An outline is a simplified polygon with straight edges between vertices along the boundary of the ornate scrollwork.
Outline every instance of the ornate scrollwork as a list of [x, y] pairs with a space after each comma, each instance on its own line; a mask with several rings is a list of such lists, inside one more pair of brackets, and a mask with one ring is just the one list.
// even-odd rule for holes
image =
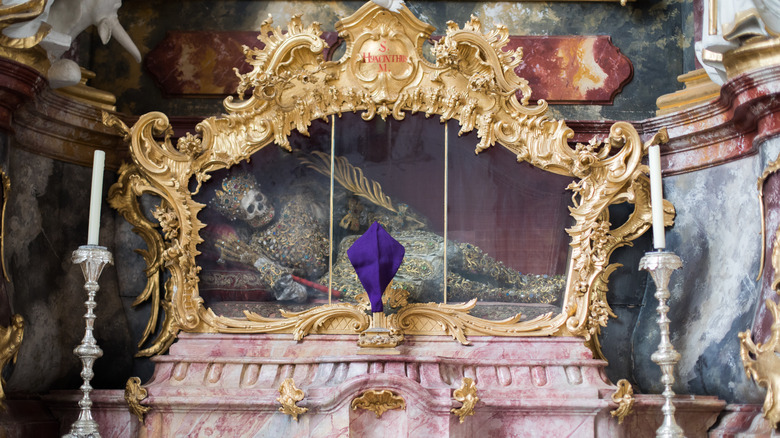
[[375, 413], [376, 417], [379, 418], [388, 410], [399, 409], [406, 410], [406, 403], [402, 396], [394, 394], [392, 391], [386, 389], [384, 390], [368, 390], [351, 401], [351, 407], [353, 410], [362, 409], [369, 410]]
[[280, 396], [277, 400], [282, 405], [279, 409], [280, 412], [292, 416], [295, 421], [298, 421], [298, 416], [308, 411], [308, 408], [300, 407], [296, 405], [299, 402], [304, 399], [304, 391], [296, 387], [293, 378], [286, 378], [280, 386], [279, 390]]
[[462, 403], [461, 408], [452, 408], [450, 413], [457, 415], [460, 423], [463, 423], [466, 417], [474, 414], [474, 409], [479, 399], [477, 395], [477, 390], [476, 385], [472, 378], [464, 377], [460, 388], [453, 391], [453, 398], [457, 401]]
[[[24, 330], [24, 320], [21, 315], [15, 314], [11, 319], [11, 324], [7, 327], [0, 327], [0, 374], [9, 362], [16, 363], [18, 352], [23, 340]], [[0, 409], [5, 410], [4, 400], [6, 395], [4, 390], [5, 380], [0, 376]]]
[[626, 416], [632, 413], [635, 400], [632, 385], [625, 379], [620, 379], [617, 383], [618, 389], [611, 396], [612, 401], [618, 404], [618, 407], [614, 410], [610, 411], [611, 417], [617, 417], [618, 421], [618, 424], [622, 424]]
[[[359, 306], [324, 307], [270, 318], [248, 313], [245, 319], [225, 318], [204, 308], [198, 292], [198, 267], [195, 262], [204, 225], [197, 216], [205, 206], [192, 199], [213, 171], [233, 166], [272, 142], [289, 151], [289, 136], [294, 129], [306, 136], [312, 121], [349, 111], [360, 112], [365, 121], [381, 116], [403, 121], [406, 112], [439, 115], [442, 122], [453, 119], [460, 123], [460, 135], [477, 130], [476, 153], [499, 143], [514, 153], [518, 159], [542, 169], [576, 178], [572, 184], [574, 225], [566, 231], [571, 235], [572, 260], [562, 313], [521, 322], [520, 315], [503, 321], [486, 321], [467, 314], [472, 305], [417, 304], [402, 306], [390, 322], [404, 333], [446, 333], [465, 344], [470, 334], [503, 336], [582, 335], [599, 357], [598, 335], [612, 313], [606, 301], [608, 278], [618, 265], [608, 263], [612, 252], [648, 230], [651, 221], [647, 167], [640, 163], [647, 149], [630, 123], [619, 122], [612, 126], [609, 137], [570, 147], [568, 141], [574, 133], [563, 121], [548, 119], [545, 101], [530, 104], [528, 84], [513, 71], [521, 59], [521, 51], [504, 51], [509, 33], [503, 26], [484, 34], [479, 20], [474, 17], [462, 27], [449, 21], [446, 32], [434, 45], [435, 64], [422, 57], [422, 47], [435, 29], [417, 19], [406, 7], [394, 14], [370, 2], [336, 25], [347, 49], [340, 60], [324, 62], [322, 54], [326, 44], [316, 23], [305, 27], [298, 15], [289, 21], [286, 32], [265, 20], [259, 37], [265, 48], [244, 50], [252, 71], [240, 76], [239, 101], [229, 97], [223, 102], [228, 115], [206, 119], [174, 146], [171, 141], [172, 130], [165, 114], [145, 113], [128, 132], [133, 165], [122, 167], [119, 180], [109, 192], [110, 201], [134, 226], [149, 247], [141, 253], [147, 264], [147, 285], [135, 303], [151, 301], [154, 309], [140, 345], [148, 341], [163, 310], [162, 329], [140, 356], [165, 352], [179, 331], [248, 333], [253, 332], [294, 333], [296, 340], [308, 333], [358, 333], [369, 323]], [[161, 198], [155, 217], [160, 227], [141, 213], [137, 200], [143, 193]], [[612, 226], [608, 206], [626, 202], [633, 204], [635, 209], [623, 225]], [[381, 35], [393, 50], [380, 56], [372, 51]], [[161, 297], [160, 276], [164, 266], [170, 274]], [[665, 200], [666, 224], [672, 221], [675, 209]], [[514, 94], [519, 88], [524, 96], [520, 102]]]
[[774, 319], [771, 329], [771, 335], [767, 342], [755, 344], [752, 339], [750, 330], [739, 333], [740, 345], [740, 355], [747, 376], [755, 381], [758, 385], [766, 387], [767, 391], [763, 406], [763, 415], [775, 429], [780, 421], [780, 357], [776, 354], [780, 352], [780, 306], [768, 299], [765, 304], [772, 314]]
[[148, 391], [141, 386], [140, 378], [136, 377], [130, 377], [126, 383], [124, 397], [130, 412], [138, 418], [139, 422], [143, 423], [145, 414], [152, 409], [150, 407], [141, 405], [141, 402], [148, 397]]

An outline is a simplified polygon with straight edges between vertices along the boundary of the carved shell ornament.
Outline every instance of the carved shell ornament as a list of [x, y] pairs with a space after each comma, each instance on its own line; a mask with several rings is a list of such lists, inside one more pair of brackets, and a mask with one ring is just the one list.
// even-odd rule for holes
[[[139, 252], [146, 262], [147, 283], [135, 303], [151, 302], [153, 311], [140, 344], [139, 356], [162, 354], [173, 343], [179, 332], [292, 333], [297, 340], [310, 333], [359, 333], [370, 325], [364, 309], [356, 304], [327, 304], [299, 312], [281, 311], [281, 317], [273, 318], [247, 313], [245, 319], [219, 316], [204, 306], [199, 291], [198, 245], [203, 242], [200, 213], [207, 206], [192, 199], [214, 172], [249, 159], [254, 153], [274, 143], [284, 150], [291, 150], [289, 136], [294, 130], [307, 137], [312, 121], [355, 111], [365, 120], [392, 118], [399, 121], [411, 112], [459, 123], [461, 134], [477, 131], [477, 154], [499, 143], [517, 158], [546, 171], [571, 177], [573, 225], [565, 231], [570, 235], [571, 259], [562, 311], [522, 321], [520, 315], [501, 321], [484, 320], [468, 313], [474, 304], [406, 303], [387, 321], [397, 333], [449, 335], [461, 343], [468, 343], [468, 336], [529, 336], [580, 335], [599, 356], [598, 334], [613, 314], [606, 299], [609, 276], [619, 266], [609, 261], [614, 249], [629, 244], [649, 228], [651, 219], [647, 167], [641, 163], [646, 150], [635, 128], [625, 121], [613, 124], [608, 139], [595, 139], [587, 145], [569, 145], [573, 132], [563, 121], [548, 118], [546, 101], [530, 104], [531, 89], [513, 70], [523, 60], [521, 51], [504, 51], [510, 33], [502, 26], [485, 32], [475, 16], [462, 27], [449, 21], [444, 35], [434, 44], [435, 64], [424, 59], [422, 49], [435, 29], [417, 19], [404, 5], [396, 13], [369, 1], [353, 14], [335, 24], [346, 51], [339, 60], [327, 61], [322, 56], [327, 46], [318, 23], [305, 25], [300, 16], [292, 16], [285, 31], [269, 18], [262, 25], [258, 37], [264, 49], [245, 48], [246, 60], [253, 70], [239, 76], [238, 99], [229, 96], [224, 102], [226, 115], [207, 118], [197, 125], [195, 134], [186, 135], [173, 145], [171, 125], [162, 112], [143, 114], [132, 128], [123, 127], [129, 134], [132, 163], [121, 167], [118, 181], [109, 191], [109, 201], [144, 239], [147, 247]], [[622, 203], [634, 205], [628, 220], [618, 226], [610, 222], [609, 206]], [[160, 199], [153, 220], [139, 204], [142, 194]], [[666, 222], [671, 225], [675, 209], [665, 200]], [[382, 46], [390, 58], [376, 58]]]

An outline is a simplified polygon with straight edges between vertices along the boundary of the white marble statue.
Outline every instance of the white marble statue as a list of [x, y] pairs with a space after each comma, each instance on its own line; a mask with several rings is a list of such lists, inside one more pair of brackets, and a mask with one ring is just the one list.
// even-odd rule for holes
[[[56, 88], [77, 84], [81, 78], [80, 67], [74, 62], [61, 57], [70, 48], [74, 39], [82, 32], [93, 25], [97, 26], [98, 32], [102, 42], [106, 44], [112, 36], [132, 55], [137, 62], [142, 61], [140, 52], [118, 20], [117, 12], [122, 4], [121, 0], [49, 0], [46, 5], [44, 12], [33, 20], [12, 25], [2, 31], [7, 37], [18, 39], [27, 38], [36, 34], [44, 23], [52, 28], [39, 44], [45, 49], [52, 64], [48, 73], [51, 88]], [[6, 4], [21, 3], [25, 0], [12, 0]]]
[[780, 0], [714, 0], [717, 10], [717, 15], [715, 19], [715, 32], [711, 35], [710, 10], [713, 0], [703, 0], [704, 6], [702, 22], [702, 36], [701, 41], [696, 43], [696, 56], [714, 82], [721, 85], [727, 80], [726, 73], [723, 63], [723, 56], [726, 52], [737, 48], [750, 38], [758, 36], [773, 37], [780, 35]]

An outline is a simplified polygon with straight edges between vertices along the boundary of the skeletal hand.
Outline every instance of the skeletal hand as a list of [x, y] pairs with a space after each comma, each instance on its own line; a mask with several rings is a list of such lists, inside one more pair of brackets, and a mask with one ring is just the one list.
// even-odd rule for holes
[[307, 300], [308, 296], [305, 286], [298, 283], [293, 280], [291, 275], [287, 274], [277, 281], [273, 288], [274, 295], [277, 300], [301, 302], [305, 302]]
[[226, 260], [239, 262], [239, 263], [252, 265], [261, 255], [247, 244], [238, 239], [238, 237], [234, 235], [230, 235], [226, 238], [217, 240], [215, 246], [220, 252], [220, 260], [222, 261]]

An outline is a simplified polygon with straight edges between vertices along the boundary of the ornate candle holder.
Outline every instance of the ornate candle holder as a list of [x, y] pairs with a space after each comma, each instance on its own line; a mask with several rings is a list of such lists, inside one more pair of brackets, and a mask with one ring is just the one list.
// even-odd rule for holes
[[81, 409], [78, 419], [71, 425], [70, 432], [62, 438], [100, 438], [97, 422], [92, 417], [91, 410], [92, 402], [89, 395], [92, 389], [90, 382], [94, 375], [92, 368], [96, 359], [101, 357], [103, 353], [99, 347], [93, 334], [95, 315], [93, 311], [96, 307], [95, 296], [99, 288], [98, 281], [104, 267], [108, 264], [113, 264], [112, 254], [105, 247], [94, 245], [83, 245], [73, 252], [72, 257], [73, 264], [80, 264], [86, 281], [84, 288], [87, 292], [88, 296], [84, 306], [88, 309], [84, 317], [86, 324], [85, 334], [80, 345], [73, 350], [75, 355], [80, 358], [83, 366], [81, 376], [85, 381], [80, 388], [83, 393], [83, 398], [78, 402]]
[[657, 309], [661, 338], [657, 351], [651, 355], [651, 359], [660, 366], [662, 373], [662, 382], [665, 388], [663, 394], [665, 399], [662, 409], [664, 416], [663, 424], [656, 431], [657, 438], [680, 438], [684, 436], [683, 431], [674, 419], [675, 408], [672, 402], [674, 394], [672, 387], [675, 380], [673, 375], [674, 367], [680, 358], [680, 354], [675, 350], [670, 340], [669, 331], [670, 320], [667, 315], [669, 308], [667, 301], [670, 296], [668, 285], [671, 273], [682, 266], [681, 258], [671, 252], [663, 251], [647, 252], [640, 261], [639, 269], [648, 271], [653, 279], [657, 289], [655, 296], [659, 302]]

